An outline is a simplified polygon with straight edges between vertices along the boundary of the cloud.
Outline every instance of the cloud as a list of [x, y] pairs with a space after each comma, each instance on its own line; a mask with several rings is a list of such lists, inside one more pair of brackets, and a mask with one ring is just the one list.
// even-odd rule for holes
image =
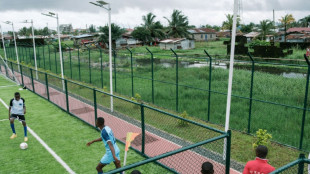
[[[181, 0], [158, 0], [154, 1], [140, 0], [110, 0], [112, 9], [112, 21], [122, 27], [130, 28], [134, 28], [142, 23], [142, 15], [146, 15], [148, 12], [152, 12], [158, 17], [155, 19], [160, 21], [167, 26], [167, 21], [162, 17], [169, 17], [174, 9], [179, 9], [188, 17], [190, 24], [198, 26], [207, 24], [216, 25], [221, 25], [225, 18], [225, 14], [233, 13], [233, 0], [218, 0], [210, 2], [210, 0], [193, 0], [189, 1]], [[74, 28], [86, 28], [86, 25], [94, 24], [96, 26], [102, 26], [107, 24], [107, 13], [105, 10], [87, 3], [92, 0], [29, 0], [0, 0], [0, 21], [11, 20], [15, 22], [16, 30], [24, 26], [29, 26], [18, 22], [27, 19], [33, 19], [35, 23], [35, 28], [43, 28], [48, 24], [49, 28], [56, 29], [56, 20], [42, 15], [39, 13], [49, 11], [58, 12], [61, 24], [72, 24]], [[310, 7], [310, 0], [251, 0], [243, 0], [243, 18], [244, 23], [254, 22], [258, 24], [260, 20], [267, 19], [272, 19], [272, 11], [274, 8], [276, 15], [276, 20], [287, 13], [292, 13], [296, 20], [310, 14], [309, 5]], [[12, 30], [9, 25], [2, 24], [4, 31]]]

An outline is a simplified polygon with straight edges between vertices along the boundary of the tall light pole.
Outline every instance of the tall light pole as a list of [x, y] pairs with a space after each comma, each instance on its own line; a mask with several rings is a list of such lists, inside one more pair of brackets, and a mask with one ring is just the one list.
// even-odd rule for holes
[[63, 87], [63, 90], [65, 90], [64, 79], [63, 64], [62, 50], [61, 45], [60, 35], [59, 24], [59, 18], [57, 13], [55, 13], [49, 12], [48, 14], [40, 13], [43, 15], [54, 18], [57, 20], [57, 30], [58, 34], [59, 50], [60, 57], [61, 73]]
[[7, 64], [7, 57], [5, 45], [4, 41], [4, 37], [1, 25], [0, 26], [1, 31], [2, 41], [4, 52], [6, 62]]
[[[111, 102], [111, 112], [113, 112], [113, 94], [112, 77], [112, 43], [111, 26], [111, 11], [110, 4], [106, 2], [102, 1], [95, 1], [98, 3], [90, 2], [90, 3], [94, 5], [98, 6], [107, 10], [108, 12], [109, 18], [108, 16], [109, 33], [109, 61], [110, 77], [110, 86]], [[108, 7], [105, 7], [105, 5], [108, 5]]]
[[14, 29], [14, 25], [12, 21], [8, 21], [4, 22], [5, 24], [12, 25], [13, 33], [15, 48], [16, 56], [18, 67], [19, 73], [20, 71], [19, 60], [17, 47], [15, 33]]
[[35, 65], [36, 75], [36, 79], [38, 79], [38, 75], [37, 62], [36, 52], [35, 39], [34, 31], [33, 20], [31, 19], [30, 21], [26, 20], [21, 23], [31, 23], [32, 27], [32, 35], [33, 43], [34, 55]]

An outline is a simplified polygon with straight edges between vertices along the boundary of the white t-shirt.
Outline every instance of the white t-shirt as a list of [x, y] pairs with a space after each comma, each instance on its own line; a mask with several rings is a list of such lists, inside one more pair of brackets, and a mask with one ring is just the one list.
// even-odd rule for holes
[[25, 115], [24, 114], [25, 100], [22, 98], [21, 98], [18, 100], [17, 101], [14, 97], [12, 100], [11, 98], [10, 104], [11, 110], [11, 114], [21, 115]]

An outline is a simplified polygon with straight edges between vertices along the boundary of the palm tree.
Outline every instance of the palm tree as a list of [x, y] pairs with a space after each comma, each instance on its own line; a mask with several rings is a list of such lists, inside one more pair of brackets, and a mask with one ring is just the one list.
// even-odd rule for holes
[[168, 22], [168, 28], [167, 26], [168, 31], [167, 32], [169, 36], [174, 38], [187, 37], [189, 36], [189, 32], [187, 30], [190, 28], [189, 25], [188, 17], [183, 15], [182, 12], [183, 11], [175, 10], [174, 10], [171, 16], [171, 19], [166, 18], [168, 17], [164, 17]]
[[286, 34], [287, 30], [287, 26], [295, 21], [294, 16], [293, 18], [292, 14], [286, 14], [285, 16], [281, 17], [282, 18], [278, 20], [282, 23], [282, 24], [284, 27], [285, 32], [284, 30], [285, 33], [285, 41], [286, 43], [286, 38], [287, 32]]
[[[227, 18], [226, 21], [224, 21], [222, 25], [223, 29], [226, 29], [230, 31], [230, 35], [232, 36], [233, 21], [233, 15], [229, 14], [227, 14], [226, 17]], [[240, 20], [240, 18], [237, 18], [237, 26], [239, 26]]]
[[260, 22], [260, 26], [262, 39], [264, 40], [266, 39], [266, 35], [270, 33], [270, 31], [273, 27], [273, 22], [272, 22], [269, 20], [263, 20], [261, 21]]
[[156, 16], [154, 14], [150, 13], [146, 14], [148, 15], [142, 17], [142, 19], [144, 22], [143, 26], [150, 34], [152, 38], [152, 41], [154, 38], [158, 38], [161, 39], [165, 37], [165, 34], [163, 30], [164, 28], [162, 24], [158, 21], [155, 21]]

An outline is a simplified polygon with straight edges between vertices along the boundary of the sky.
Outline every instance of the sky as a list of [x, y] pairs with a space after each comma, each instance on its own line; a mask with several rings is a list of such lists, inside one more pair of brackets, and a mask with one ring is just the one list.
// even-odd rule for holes
[[[60, 24], [72, 24], [74, 28], [85, 28], [92, 24], [96, 26], [103, 26], [107, 24], [108, 20], [108, 15], [105, 9], [93, 5], [88, 2], [92, 0], [0, 0], [0, 24], [5, 32], [12, 29], [12, 26], [2, 23], [2, 21], [13, 21], [15, 26], [16, 31], [24, 26], [30, 27], [30, 24], [25, 24], [20, 22], [29, 19], [33, 19], [35, 28], [43, 28], [47, 26], [51, 29], [56, 29], [57, 24], [55, 19], [40, 14], [51, 11], [59, 14]], [[174, 9], [180, 10], [188, 17], [190, 25], [200, 26], [208, 24], [213, 25], [221, 25], [225, 18], [225, 14], [233, 14], [233, 0], [144, 0], [105, 0], [111, 4], [112, 14], [112, 22], [117, 24], [125, 28], [133, 28], [142, 24], [142, 16], [150, 12], [156, 15], [156, 20], [162, 22], [162, 24], [167, 25], [165, 17], [169, 18]], [[242, 5], [242, 23], [247, 24], [250, 22], [259, 23], [259, 21], [266, 19], [273, 20], [273, 8], [275, 11], [275, 16], [276, 22], [282, 16], [286, 14], [293, 14], [296, 20], [304, 17], [310, 14], [310, 0], [240, 0]]]

